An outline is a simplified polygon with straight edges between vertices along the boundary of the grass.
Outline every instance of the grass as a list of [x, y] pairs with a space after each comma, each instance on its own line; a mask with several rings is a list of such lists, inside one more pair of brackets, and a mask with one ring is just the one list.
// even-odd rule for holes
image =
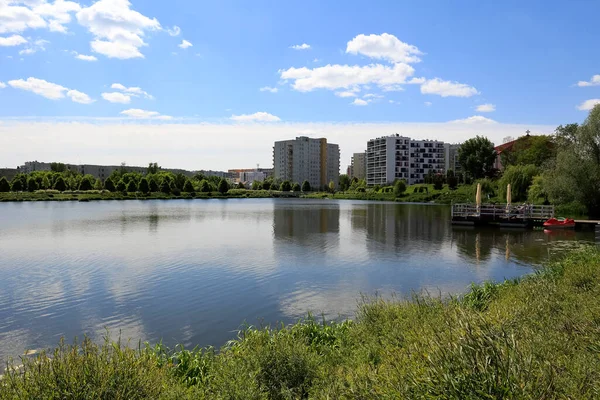
[[537, 273], [519, 280], [475, 286], [464, 296], [446, 299], [415, 295], [409, 300], [366, 299], [360, 304], [355, 321], [335, 322], [318, 321], [311, 316], [290, 326], [259, 328], [247, 327], [240, 331], [238, 339], [230, 342], [217, 352], [213, 348], [186, 350], [180, 347], [170, 350], [161, 345], [132, 347], [106, 341], [99, 346], [88, 340], [72, 345], [61, 344], [52, 354], [23, 359], [21, 369], [10, 368], [0, 383], [0, 399], [82, 399], [87, 398], [124, 399], [152, 398], [157, 399], [302, 399], [397, 399], [595, 399], [600, 398], [600, 250], [592, 247], [579, 249]]

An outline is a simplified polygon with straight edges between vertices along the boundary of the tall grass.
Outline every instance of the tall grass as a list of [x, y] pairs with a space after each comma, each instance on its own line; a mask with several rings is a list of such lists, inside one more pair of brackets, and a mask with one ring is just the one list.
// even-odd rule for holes
[[0, 383], [0, 399], [45, 398], [63, 399], [112, 398], [289, 399], [397, 399], [595, 399], [600, 398], [600, 250], [584, 247], [540, 272], [517, 281], [476, 285], [463, 296], [447, 299], [419, 296], [403, 301], [387, 301], [380, 298], [366, 299], [360, 303], [355, 321], [327, 322], [309, 316], [293, 325], [261, 328], [245, 327], [236, 338], [218, 351], [210, 348], [187, 350], [181, 347], [169, 350], [161, 344], [140, 346], [134, 349], [107, 341], [99, 346], [87, 340], [69, 346], [61, 342], [52, 355], [43, 354], [33, 359], [25, 359], [23, 369], [10, 368]]

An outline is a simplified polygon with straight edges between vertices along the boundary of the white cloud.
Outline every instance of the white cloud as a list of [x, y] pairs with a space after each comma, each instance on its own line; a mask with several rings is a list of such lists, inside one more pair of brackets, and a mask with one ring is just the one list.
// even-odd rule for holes
[[0, 47], [5, 47], [18, 46], [27, 43], [26, 39], [19, 35], [11, 35], [13, 36], [5, 37], [0, 37]]
[[266, 91], [273, 93], [277, 93], [279, 88], [266, 86], [259, 89], [261, 92], [265, 92]]
[[68, 29], [64, 26], [71, 22], [71, 13], [80, 11], [81, 7], [78, 3], [69, 1], [60, 0], [56, 0], [52, 3], [49, 3], [44, 0], [36, 2], [40, 4], [32, 9], [37, 14], [47, 19], [48, 23], [48, 29], [55, 32], [66, 33]]
[[577, 86], [581, 87], [596, 86], [600, 86], [600, 75], [595, 75], [589, 80], [591, 81], [579, 81], [577, 84]]
[[0, 89], [6, 88], [6, 84], [0, 81]]
[[65, 94], [74, 102], [85, 104], [89, 104], [94, 101], [85, 93], [70, 89], [57, 84], [40, 79], [30, 77], [26, 80], [21, 79], [8, 81], [8, 84], [12, 87], [18, 89], [29, 91], [52, 100], [58, 100], [64, 98]]
[[120, 91], [132, 96], [138, 97], [142, 96], [146, 98], [151, 100], [155, 98], [154, 97], [145, 91], [144, 91], [139, 87], [127, 87], [119, 83], [113, 83], [111, 86], [112, 89], [120, 90]]
[[35, 29], [46, 28], [51, 31], [65, 33], [68, 31], [65, 25], [71, 22], [71, 13], [79, 11], [81, 8], [79, 4], [75, 2], [62, 0], [55, 0], [52, 4], [45, 0], [36, 0], [32, 1], [22, 0], [4, 0], [0, 2], [0, 33], [14, 32], [19, 33], [29, 29]]
[[436, 78], [427, 81], [421, 85], [421, 94], [436, 94], [442, 97], [470, 97], [479, 93], [475, 88], [465, 84], [449, 81], [444, 81], [438, 78]]
[[422, 77], [420, 78], [413, 78], [411, 79], [406, 83], [411, 84], [422, 84], [427, 81], [426, 80], [426, 79]]
[[321, 61], [317, 58], [315, 58], [311, 61], [313, 61], [313, 63], [316, 63]]
[[581, 103], [577, 108], [582, 111], [587, 111], [592, 109], [595, 105], [600, 104], [600, 99], [590, 99]]
[[296, 45], [290, 46], [291, 49], [298, 50], [307, 50], [311, 48], [311, 46], [305, 43], [304, 43], [300, 45]]
[[148, 45], [143, 39], [146, 32], [160, 30], [161, 26], [156, 18], [149, 18], [130, 8], [131, 4], [128, 0], [100, 0], [87, 7], [82, 9], [76, 14], [79, 24], [87, 28], [94, 38], [90, 45], [93, 51], [111, 58], [127, 59], [134, 58], [143, 58], [140, 48]]
[[432, 105], [432, 102], [427, 101], [423, 103], [425, 104], [424, 105], [428, 107]]
[[109, 93], [103, 93], [101, 94], [102, 98], [109, 102], [114, 103], [129, 104], [131, 101], [131, 96], [118, 92], [113, 92]]
[[74, 57], [80, 60], [92, 62], [94, 61], [98, 61], [96, 57], [92, 55], [87, 55], [79, 54]]
[[339, 97], [345, 98], [350, 97], [357, 97], [357, 94], [353, 91], [343, 91], [341, 92], [335, 92], [335, 95]]
[[487, 103], [489, 104], [485, 104], [479, 105], [476, 107], [476, 111], [481, 112], [494, 112], [496, 109], [495, 105], [491, 104]]
[[357, 106], [364, 106], [368, 105], [370, 101], [356, 98], [351, 104]]
[[181, 29], [178, 26], [174, 25], [172, 29], [167, 29], [167, 32], [169, 35], [174, 37], [179, 35], [181, 33]]
[[375, 84], [383, 88], [405, 83], [407, 78], [414, 74], [414, 69], [408, 64], [399, 63], [392, 66], [386, 66], [379, 64], [373, 64], [365, 66], [329, 65], [312, 69], [304, 67], [300, 68], [291, 68], [279, 72], [282, 80], [293, 80], [292, 86], [296, 91], [307, 92], [321, 88], [331, 90], [352, 88], [361, 85]]
[[467, 118], [450, 121], [452, 123], [473, 124], [493, 124], [497, 122], [493, 120], [482, 116], [472, 116]]
[[193, 46], [194, 45], [190, 42], [186, 40], [182, 40], [182, 43], [177, 46], [181, 48], [183, 49], [186, 49]]
[[172, 119], [172, 116], [162, 115], [158, 112], [154, 111], [150, 111], [139, 109], [128, 109], [121, 112], [121, 114], [134, 118], [141, 119], [151, 119], [164, 120], [168, 120]]
[[266, 112], [257, 112], [253, 114], [232, 115], [229, 119], [240, 122], [275, 122], [280, 121], [280, 118], [276, 116]]
[[370, 93], [363, 95], [363, 98], [372, 98], [379, 99], [385, 97], [382, 95]]
[[28, 43], [27, 47], [19, 52], [20, 55], [30, 55], [35, 53], [39, 51], [44, 51], [46, 50], [45, 45], [49, 43], [49, 41], [40, 39], [39, 39], [31, 43]]
[[75, 90], [70, 90], [67, 92], [67, 96], [74, 102], [75, 102], [83, 104], [90, 104], [94, 102], [94, 100], [92, 99], [86, 94], [82, 92]]
[[393, 35], [384, 33], [380, 35], [373, 34], [369, 35], [360, 34], [347, 43], [346, 53], [355, 54], [361, 54], [374, 59], [381, 59], [396, 63], [400, 62], [405, 63], [415, 63], [420, 61], [419, 55], [423, 53], [415, 46], [407, 44], [401, 41]]

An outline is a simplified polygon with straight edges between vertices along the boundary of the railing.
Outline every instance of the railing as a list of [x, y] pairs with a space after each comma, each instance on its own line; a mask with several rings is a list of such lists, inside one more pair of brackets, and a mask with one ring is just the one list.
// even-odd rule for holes
[[549, 219], [554, 217], [554, 206], [522, 204], [521, 205], [515, 204], [483, 204], [479, 206], [475, 204], [452, 204], [452, 218], [471, 218], [500, 219], [520, 219], [524, 220], [541, 219]]

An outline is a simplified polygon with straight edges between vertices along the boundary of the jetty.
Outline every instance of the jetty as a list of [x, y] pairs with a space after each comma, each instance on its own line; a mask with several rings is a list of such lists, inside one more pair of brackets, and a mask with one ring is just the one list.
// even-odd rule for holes
[[548, 205], [533, 205], [525, 204], [521, 205], [505, 204], [452, 204], [452, 224], [477, 226], [488, 225], [504, 227], [528, 228], [538, 226], [542, 226], [545, 221], [555, 216], [554, 206]]

